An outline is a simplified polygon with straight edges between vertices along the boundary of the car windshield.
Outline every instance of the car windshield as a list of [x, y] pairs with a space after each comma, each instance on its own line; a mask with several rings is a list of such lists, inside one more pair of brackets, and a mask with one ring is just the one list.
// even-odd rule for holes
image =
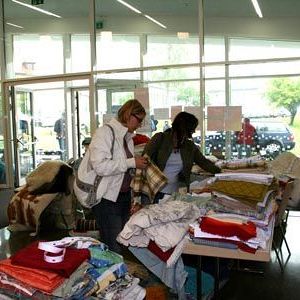
[[258, 131], [262, 131], [279, 132], [287, 132], [287, 128], [286, 128], [285, 124], [281, 123], [256, 123], [254, 125]]

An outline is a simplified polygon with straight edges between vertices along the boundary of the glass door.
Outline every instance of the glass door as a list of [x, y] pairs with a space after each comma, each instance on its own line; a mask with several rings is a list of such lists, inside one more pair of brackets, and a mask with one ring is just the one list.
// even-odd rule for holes
[[15, 165], [14, 173], [15, 181], [15, 185], [19, 186], [25, 183], [24, 179], [26, 175], [34, 169], [36, 164], [36, 155], [35, 147], [36, 141], [33, 118], [33, 95], [31, 91], [18, 90], [13, 87], [11, 88], [12, 102], [12, 125], [13, 137]]
[[89, 90], [86, 88], [82, 89], [72, 89], [72, 105], [71, 107], [73, 119], [72, 120], [72, 126], [74, 129], [72, 132], [74, 141], [73, 146], [74, 158], [82, 157], [84, 150], [83, 143], [87, 141], [87, 140], [91, 138], [91, 131], [89, 101]]
[[[140, 83], [136, 81], [112, 79], [107, 81], [103, 80], [97, 82], [97, 88], [96, 111], [95, 110], [96, 118], [96, 128], [106, 123], [112, 118], [115, 117], [116, 113], [123, 103], [130, 99], [134, 98], [134, 90]], [[73, 88], [72, 91], [71, 113], [72, 117], [72, 127], [75, 129], [72, 131], [74, 159], [82, 156], [84, 151], [83, 143], [85, 139], [91, 138], [91, 125], [89, 95], [89, 88]]]
[[[65, 162], [78, 157], [74, 149], [81, 144], [84, 138], [90, 135], [89, 102], [88, 79], [75, 77], [73, 80], [46, 82], [31, 82], [7, 86], [7, 115], [9, 115], [9, 122], [8, 139], [10, 142], [12, 156], [8, 158], [13, 164], [9, 171], [10, 184], [16, 187], [25, 184], [25, 179], [28, 174], [36, 168], [39, 164], [49, 160], [61, 160]], [[77, 133], [79, 137], [78, 141], [74, 137]], [[78, 91], [73, 93], [74, 97], [71, 96], [74, 89]], [[77, 114], [76, 108], [80, 113]]]

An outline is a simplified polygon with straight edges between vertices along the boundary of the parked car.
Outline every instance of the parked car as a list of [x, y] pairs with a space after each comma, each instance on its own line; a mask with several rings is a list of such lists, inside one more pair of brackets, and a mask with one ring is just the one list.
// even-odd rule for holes
[[[286, 124], [280, 122], [262, 121], [251, 121], [251, 124], [256, 127], [258, 144], [253, 147], [253, 152], [261, 154], [262, 156], [273, 157], [277, 156], [280, 153], [286, 151], [291, 150], [295, 147], [295, 143], [293, 134], [289, 128]], [[225, 152], [225, 144], [226, 132], [218, 131], [213, 132], [209, 132], [206, 136], [205, 145], [205, 154], [209, 155], [213, 154], [217, 152]], [[231, 145], [231, 151], [234, 156], [237, 151], [236, 142], [236, 135], [235, 131], [230, 133]], [[201, 141], [200, 137], [197, 137], [194, 139], [196, 143], [200, 143]]]
[[286, 124], [279, 122], [251, 122], [256, 128], [258, 136], [259, 146], [260, 151], [264, 150], [265, 151], [271, 153], [279, 153], [285, 151], [292, 150], [295, 146], [294, 136], [290, 129]]

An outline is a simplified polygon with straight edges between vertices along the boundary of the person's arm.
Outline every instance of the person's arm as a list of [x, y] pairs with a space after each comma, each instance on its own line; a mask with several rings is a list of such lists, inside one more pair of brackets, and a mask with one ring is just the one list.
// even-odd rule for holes
[[59, 120], [57, 120], [54, 125], [54, 132], [56, 132], [58, 134], [60, 130], [59, 129]]
[[113, 158], [112, 160], [111, 149], [113, 137], [111, 130], [108, 126], [104, 126], [97, 129], [92, 139], [92, 141], [89, 147], [90, 155], [90, 161], [93, 168], [99, 176], [110, 176], [119, 174], [124, 173], [130, 168], [136, 168], [135, 158], [125, 158], [124, 155], [120, 155], [123, 149], [117, 149], [120, 147], [116, 144], [118, 143], [115, 139], [115, 145], [113, 153]]
[[221, 169], [212, 162], [206, 158], [205, 157], [201, 152], [199, 148], [195, 145], [194, 152], [195, 150], [195, 155], [194, 162], [200, 167], [206, 171], [211, 173], [213, 174], [220, 173], [221, 171]]
[[153, 159], [155, 155], [158, 151], [161, 145], [161, 142], [163, 137], [163, 133], [159, 132], [161, 133], [156, 133], [146, 145], [143, 151], [142, 155], [146, 154], [151, 158]]

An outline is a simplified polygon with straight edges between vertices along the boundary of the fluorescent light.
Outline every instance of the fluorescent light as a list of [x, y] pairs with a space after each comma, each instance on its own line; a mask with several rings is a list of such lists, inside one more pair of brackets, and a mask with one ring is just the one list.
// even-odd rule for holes
[[40, 12], [48, 15], [53, 16], [57, 18], [63, 18], [60, 16], [55, 14], [42, 9], [36, 7], [32, 5], [26, 4], [26, 3], [15, 0], [11, 0], [11, 1], [16, 3], [20, 5], [22, 5], [29, 8]]
[[6, 24], [14, 27], [21, 28], [25, 28], [19, 25], [17, 25], [12, 23], [6, 22]]
[[263, 17], [261, 10], [257, 1], [258, 0], [251, 0], [255, 10], [257, 14], [260, 18], [264, 18]]
[[112, 40], [112, 31], [102, 31], [101, 34], [101, 40], [111, 42]]
[[150, 16], [145, 14], [144, 16], [161, 27], [166, 29], [167, 27], [161, 23]]
[[189, 32], [177, 32], [177, 37], [180, 39], [185, 39], [189, 38]]
[[117, 0], [117, 1], [130, 9], [135, 12], [139, 14], [143, 13], [142, 12], [126, 2], [122, 0]]
[[150, 16], [142, 13], [141, 11], [124, 1], [122, 0], [117, 0], [117, 1], [130, 9], [135, 12], [139, 14], [141, 14], [150, 20], [163, 28], [167, 28], [166, 26], [161, 23]]

